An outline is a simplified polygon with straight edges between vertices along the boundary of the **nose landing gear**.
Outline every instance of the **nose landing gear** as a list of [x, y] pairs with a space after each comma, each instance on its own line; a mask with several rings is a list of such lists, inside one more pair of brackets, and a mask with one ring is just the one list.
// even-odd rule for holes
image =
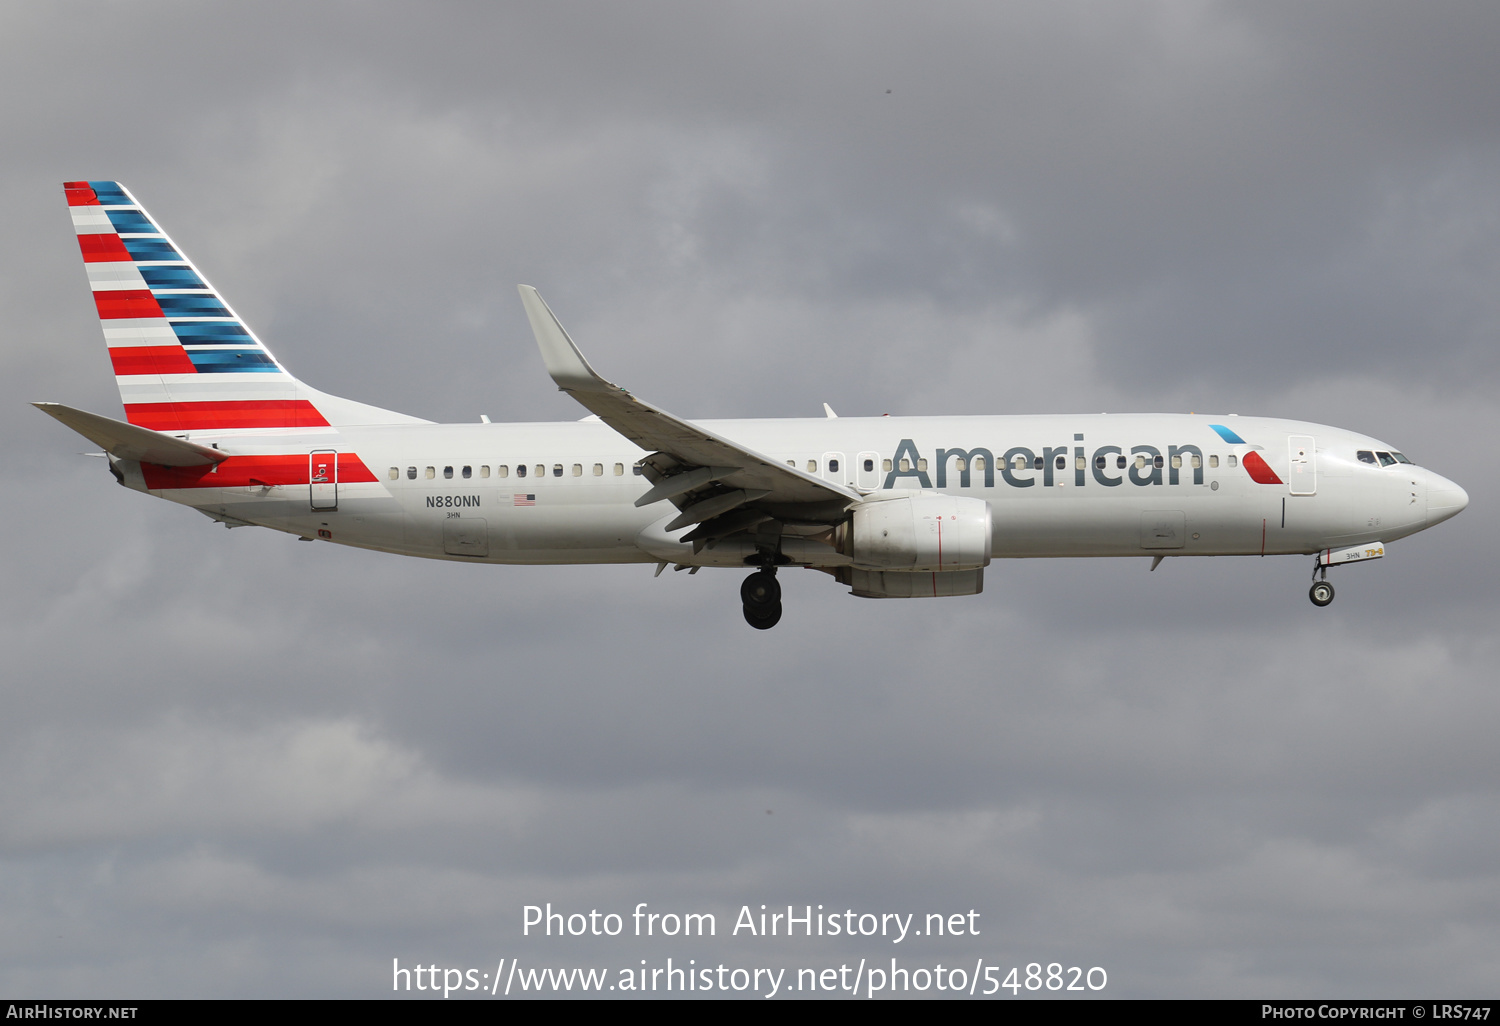
[[782, 614], [781, 589], [775, 575], [775, 567], [768, 567], [757, 571], [746, 578], [741, 587], [744, 617], [751, 626], [759, 630], [766, 630], [778, 624]]
[[1313, 572], [1314, 580], [1309, 592], [1310, 601], [1317, 607], [1325, 607], [1332, 602], [1335, 594], [1334, 588], [1327, 580], [1327, 566], [1320, 561], [1315, 563], [1315, 567]]

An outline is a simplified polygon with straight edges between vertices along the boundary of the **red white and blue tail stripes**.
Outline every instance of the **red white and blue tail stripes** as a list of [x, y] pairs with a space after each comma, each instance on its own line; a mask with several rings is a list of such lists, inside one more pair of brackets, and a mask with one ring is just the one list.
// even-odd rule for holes
[[112, 181], [65, 182], [67, 199], [127, 417], [130, 423], [161, 431], [319, 427], [328, 423], [296, 380], [286, 372], [180, 250], [120, 184]]

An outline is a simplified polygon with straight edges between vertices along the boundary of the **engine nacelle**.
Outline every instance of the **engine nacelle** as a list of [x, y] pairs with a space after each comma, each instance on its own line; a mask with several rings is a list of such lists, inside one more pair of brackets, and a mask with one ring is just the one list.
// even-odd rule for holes
[[980, 569], [940, 573], [908, 571], [871, 571], [839, 566], [833, 573], [838, 581], [849, 586], [853, 596], [865, 598], [910, 598], [976, 595], [982, 593], [984, 571]]
[[990, 505], [983, 500], [928, 492], [896, 494], [888, 493], [873, 495], [855, 506], [843, 551], [851, 556], [853, 567], [871, 570], [929, 571], [962, 571], [980, 569], [990, 562], [992, 551], [992, 523]]

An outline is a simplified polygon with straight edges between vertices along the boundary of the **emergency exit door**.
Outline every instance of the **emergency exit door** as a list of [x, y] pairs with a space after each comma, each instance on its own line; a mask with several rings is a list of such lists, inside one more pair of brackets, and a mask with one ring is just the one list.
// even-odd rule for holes
[[309, 461], [310, 497], [310, 508], [315, 511], [332, 511], [338, 508], [337, 478], [338, 474], [337, 450], [315, 450], [310, 453]]

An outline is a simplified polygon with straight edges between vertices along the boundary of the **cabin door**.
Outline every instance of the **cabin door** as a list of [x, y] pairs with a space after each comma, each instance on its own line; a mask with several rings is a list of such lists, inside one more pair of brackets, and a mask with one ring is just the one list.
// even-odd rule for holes
[[332, 511], [338, 509], [337, 475], [338, 471], [337, 450], [313, 450], [309, 456], [310, 508], [315, 511]]
[[1293, 435], [1289, 437], [1289, 489], [1291, 495], [1314, 495], [1316, 491], [1315, 439], [1311, 436]]

